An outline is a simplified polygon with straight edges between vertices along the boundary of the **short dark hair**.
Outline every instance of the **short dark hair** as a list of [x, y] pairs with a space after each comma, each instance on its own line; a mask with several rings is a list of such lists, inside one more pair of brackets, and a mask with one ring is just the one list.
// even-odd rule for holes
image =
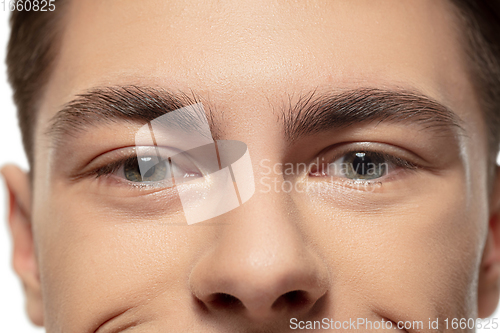
[[[6, 60], [8, 71], [8, 77], [14, 93], [14, 99], [18, 112], [18, 119], [22, 134], [24, 148], [31, 168], [33, 168], [33, 136], [40, 101], [44, 94], [46, 84], [50, 78], [60, 45], [61, 35], [64, 28], [64, 5], [68, 0], [56, 0], [57, 10], [52, 12], [20, 11], [13, 11], [10, 19], [11, 31]], [[462, 24], [464, 35], [465, 51], [470, 61], [469, 71], [489, 130], [489, 144], [492, 170], [493, 170], [500, 143], [500, 0], [450, 0], [456, 9], [456, 13]]]
[[30, 167], [32, 169], [34, 157], [33, 155], [34, 131], [40, 102], [44, 94], [46, 85], [50, 78], [60, 44], [63, 27], [62, 21], [63, 17], [63, 4], [68, 1], [56, 0], [56, 11], [35, 11], [13, 10], [10, 17], [10, 37], [7, 49], [7, 55], [6, 59], [8, 80], [13, 90], [13, 97], [17, 108], [18, 120], [21, 131], [23, 143]]
[[451, 0], [457, 9], [459, 18], [462, 24], [464, 33], [462, 42], [465, 43], [465, 51], [470, 63], [469, 67], [470, 77], [473, 83], [482, 110], [485, 116], [488, 133], [490, 155], [490, 174], [494, 174], [495, 161], [499, 150], [500, 138], [500, 0]]

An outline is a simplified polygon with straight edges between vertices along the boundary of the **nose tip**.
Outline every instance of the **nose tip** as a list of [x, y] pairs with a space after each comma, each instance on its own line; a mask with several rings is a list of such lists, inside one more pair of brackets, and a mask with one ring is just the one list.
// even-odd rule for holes
[[324, 310], [327, 291], [330, 284], [329, 267], [322, 258], [318, 249], [310, 243], [300, 226], [301, 220], [299, 216], [289, 213], [295, 210], [294, 203], [286, 198], [271, 194], [269, 195], [255, 196], [245, 205], [219, 218], [231, 222], [218, 228], [217, 233], [193, 264], [189, 277], [189, 285], [192, 296], [208, 316], [217, 316], [219, 325], [240, 322], [246, 327], [258, 327], [278, 325], [286, 322], [293, 317], [312, 317]]
[[191, 276], [191, 286], [193, 294], [201, 305], [209, 311], [218, 312], [224, 311], [243, 315], [249, 319], [257, 321], [266, 321], [289, 315], [307, 314], [327, 291], [326, 272], [319, 269], [320, 265], [315, 265], [310, 262], [283, 262], [269, 266], [260, 266], [255, 264], [241, 263], [232, 267], [227, 262], [208, 260], [196, 267]]
[[307, 312], [316, 302], [318, 298], [304, 290], [294, 290], [282, 294], [277, 297], [258, 296], [246, 297], [248, 295], [241, 295], [235, 296], [228, 294], [219, 292], [201, 296], [199, 299], [204, 305], [215, 310], [223, 310], [243, 313], [249, 318], [255, 320], [261, 320], [266, 321], [285, 313], [300, 313]]

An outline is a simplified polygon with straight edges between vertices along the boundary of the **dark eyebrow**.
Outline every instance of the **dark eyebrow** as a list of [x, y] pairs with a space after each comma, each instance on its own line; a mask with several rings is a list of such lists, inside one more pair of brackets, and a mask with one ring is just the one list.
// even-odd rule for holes
[[[393, 122], [405, 124], [419, 124], [423, 129], [447, 132], [454, 128], [459, 130], [459, 134], [464, 134], [463, 123], [457, 114], [438, 102], [420, 93], [406, 90], [388, 90], [372, 88], [358, 88], [338, 93], [319, 93], [315, 90], [302, 96], [293, 104], [289, 98], [289, 105], [283, 108], [280, 117], [284, 127], [285, 138], [290, 142], [296, 141], [299, 137], [371, 122]], [[55, 138], [55, 142], [63, 142], [66, 136], [75, 136], [92, 126], [128, 121], [136, 123], [147, 123], [169, 112], [202, 102], [202, 98], [192, 93], [176, 93], [160, 88], [132, 86], [123, 86], [94, 88], [84, 93], [77, 95], [75, 99], [65, 105], [51, 120], [47, 133]], [[222, 129], [209, 103], [203, 99], [203, 106], [208, 108], [206, 114], [214, 141], [222, 137]], [[168, 126], [193, 130], [192, 124], [200, 124], [181, 113]], [[196, 108], [196, 114], [201, 114], [204, 109]]]
[[[145, 124], [167, 113], [202, 102], [201, 98], [192, 93], [188, 94], [182, 92], [176, 93], [159, 88], [132, 86], [118, 86], [116, 87], [104, 87], [94, 88], [84, 93], [77, 95], [75, 99], [64, 105], [62, 109], [51, 119], [47, 134], [54, 137], [56, 142], [64, 142], [64, 138], [68, 136], [76, 136], [90, 127], [95, 126], [126, 121]], [[175, 113], [168, 126], [188, 130], [196, 130], [202, 118], [197, 118], [204, 112], [203, 108], [193, 106], [195, 114]], [[220, 138], [220, 128], [216, 125], [210, 104], [204, 100], [202, 105], [209, 108], [206, 116], [214, 139]]]
[[296, 103], [291, 103], [282, 109], [281, 117], [284, 124], [284, 130], [287, 140], [292, 142], [302, 136], [311, 135], [330, 130], [343, 128], [364, 123], [379, 122], [387, 122], [407, 124], [417, 124], [426, 130], [433, 130], [443, 133], [455, 129], [461, 134], [465, 134], [462, 121], [455, 112], [431, 98], [417, 92], [402, 90], [388, 90], [373, 88], [360, 88], [337, 93], [318, 94], [316, 90], [300, 97]]

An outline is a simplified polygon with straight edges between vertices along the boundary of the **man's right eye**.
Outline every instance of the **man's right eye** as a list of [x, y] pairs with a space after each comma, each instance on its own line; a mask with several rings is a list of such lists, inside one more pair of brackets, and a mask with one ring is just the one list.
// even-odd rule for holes
[[152, 160], [154, 157], [141, 157], [139, 158], [132, 158], [126, 161], [121, 169], [119, 170], [123, 175], [126, 180], [133, 182], [155, 182], [162, 181], [171, 177], [170, 169], [170, 165], [168, 160], [163, 160], [151, 166], [142, 174], [140, 168], [139, 164], [139, 160], [141, 160], [141, 163], [146, 163]]
[[196, 178], [203, 177], [202, 173], [194, 163], [186, 158], [176, 163], [168, 159], [159, 160], [154, 156], [144, 156], [140, 157], [132, 157], [124, 161], [120, 167], [116, 172], [117, 176], [122, 177], [128, 181], [140, 183], [167, 182], [172, 182], [172, 175], [182, 175], [182, 180], [192, 179]]
[[95, 159], [89, 166], [90, 170], [84, 172], [74, 178], [79, 178], [85, 176], [112, 180], [114, 184], [137, 187], [145, 187], [166, 188], [199, 178], [202, 178], [210, 173], [210, 170], [204, 167], [203, 161], [198, 161], [187, 153], [181, 153], [175, 149], [164, 147], [130, 147], [118, 149], [105, 154]]

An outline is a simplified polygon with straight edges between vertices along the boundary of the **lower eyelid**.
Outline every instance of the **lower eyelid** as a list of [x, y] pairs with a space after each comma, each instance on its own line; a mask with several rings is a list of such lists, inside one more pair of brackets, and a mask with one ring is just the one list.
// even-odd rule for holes
[[[174, 178], [172, 181], [172, 174], [168, 175], [164, 180], [158, 181], [147, 181], [137, 182], [131, 181], [126, 179], [124, 173], [124, 166], [122, 165], [119, 169], [112, 173], [101, 176], [100, 178], [104, 178], [103, 181], [109, 181], [113, 182], [113, 185], [121, 186], [125, 186], [130, 188], [147, 190], [150, 189], [164, 189], [173, 187], [181, 185], [183, 182], [178, 180], [176, 184]], [[194, 180], [200, 178], [205, 178], [207, 177], [202, 175], [199, 177], [195, 177], [188, 180]]]
[[121, 177], [119, 177], [113, 174], [109, 174], [103, 176], [98, 179], [99, 182], [104, 182], [103, 186], [110, 186], [121, 187], [136, 190], [153, 191], [158, 190], [162, 190], [175, 187], [176, 186], [170, 183], [166, 184], [168, 182], [135, 182], [127, 180]]
[[305, 187], [312, 186], [310, 187], [312, 194], [334, 195], [341, 195], [351, 193], [366, 193], [366, 195], [387, 193], [393, 190], [400, 190], [408, 188], [404, 185], [404, 181], [400, 186], [393, 187], [399, 184], [398, 179], [403, 180], [405, 176], [416, 171], [410, 169], [398, 168], [392, 172], [392, 173], [380, 178], [371, 180], [357, 180], [340, 177], [312, 177], [317, 179], [312, 180], [312, 181], [305, 179], [306, 183], [310, 181], [310, 184], [304, 185]]

